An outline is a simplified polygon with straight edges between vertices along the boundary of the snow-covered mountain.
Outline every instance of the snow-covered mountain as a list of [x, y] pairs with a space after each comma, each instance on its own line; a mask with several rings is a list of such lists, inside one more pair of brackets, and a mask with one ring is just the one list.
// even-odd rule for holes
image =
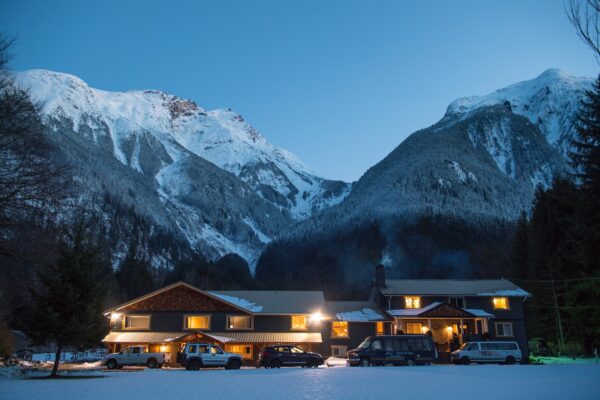
[[[135, 213], [187, 242], [192, 250], [214, 259], [228, 253], [236, 253], [244, 257], [252, 267], [264, 245], [294, 221], [307, 217], [317, 210], [337, 203], [348, 194], [350, 185], [343, 182], [326, 180], [314, 174], [294, 155], [271, 144], [239, 115], [228, 109], [206, 111], [192, 101], [158, 91], [133, 91], [118, 93], [93, 89], [76, 76], [43, 70], [33, 70], [17, 73], [16, 81], [30, 92], [34, 101], [40, 105], [44, 124], [49, 129], [49, 136], [74, 168], [74, 179], [78, 185], [79, 201], [94, 209], [102, 209], [98, 199], [108, 196], [121, 204], [132, 208]], [[128, 246], [124, 237], [114, 253], [123, 257]], [[152, 255], [154, 263], [163, 266], [165, 256]]]

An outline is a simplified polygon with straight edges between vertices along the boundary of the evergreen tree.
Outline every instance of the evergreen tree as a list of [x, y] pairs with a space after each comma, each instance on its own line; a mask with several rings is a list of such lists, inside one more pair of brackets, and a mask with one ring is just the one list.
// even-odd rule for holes
[[103, 315], [106, 286], [106, 278], [110, 273], [110, 266], [101, 256], [100, 249], [87, 239], [84, 222], [78, 222], [73, 229], [65, 234], [65, 239], [59, 243], [57, 260], [38, 273], [40, 286], [34, 295], [34, 304], [23, 329], [34, 345], [55, 344], [56, 354], [53, 368], [50, 377], [56, 377], [58, 368], [60, 355], [64, 347], [89, 348], [98, 345], [108, 330], [108, 326]]
[[122, 300], [130, 300], [139, 297], [156, 289], [153, 275], [149, 264], [139, 257], [137, 253], [137, 247], [134, 241], [130, 246], [128, 253], [115, 275], [115, 278], [117, 282]]

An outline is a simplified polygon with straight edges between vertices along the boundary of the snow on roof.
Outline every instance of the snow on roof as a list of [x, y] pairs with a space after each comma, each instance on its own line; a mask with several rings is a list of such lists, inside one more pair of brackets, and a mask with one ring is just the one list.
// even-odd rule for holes
[[486, 312], [486, 311], [479, 309], [468, 309], [464, 308], [463, 310], [478, 317], [495, 317], [494, 315]]
[[427, 306], [420, 308], [412, 308], [392, 310], [389, 310], [386, 312], [392, 316], [417, 316], [424, 312], [428, 311], [442, 304], [443, 303], [437, 302], [433, 302]]
[[385, 317], [374, 310], [370, 308], [364, 308], [361, 310], [337, 313], [335, 316], [336, 320], [352, 322], [365, 322], [372, 321], [385, 320]]
[[260, 312], [264, 309], [262, 305], [258, 305], [246, 299], [214, 292], [209, 292], [213, 295], [227, 302], [236, 306], [247, 310], [251, 312]]
[[520, 288], [515, 289], [505, 290], [500, 290], [492, 292], [488, 292], [480, 293], [476, 294], [479, 296], [495, 296], [518, 297], [527, 297], [532, 296], [528, 292]]

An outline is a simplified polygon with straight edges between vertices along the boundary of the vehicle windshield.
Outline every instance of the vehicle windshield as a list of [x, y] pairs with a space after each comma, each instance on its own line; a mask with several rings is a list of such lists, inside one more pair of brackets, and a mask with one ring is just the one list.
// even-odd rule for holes
[[468, 347], [470, 343], [466, 342], [464, 343], [460, 346], [458, 350], [464, 350]]
[[371, 343], [372, 342], [370, 338], [369, 339], [365, 339], [358, 347], [360, 349], [365, 349], [370, 347]]

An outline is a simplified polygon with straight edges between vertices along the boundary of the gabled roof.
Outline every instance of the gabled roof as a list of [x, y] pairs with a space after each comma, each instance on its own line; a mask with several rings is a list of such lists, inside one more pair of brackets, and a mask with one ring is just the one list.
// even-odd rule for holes
[[157, 295], [180, 286], [183, 286], [202, 294], [240, 310], [240, 311], [249, 312], [249, 309], [244, 308], [237, 304], [231, 303], [227, 300], [219, 297], [207, 291], [204, 291], [182, 281], [177, 282], [134, 299], [107, 310], [103, 313], [106, 315], [112, 312], [118, 311], [124, 308]]
[[208, 292], [214, 296], [254, 314], [311, 314], [317, 312], [322, 312], [325, 306], [325, 300], [322, 291], [276, 291], [249, 290], [245, 291], [214, 291]]
[[383, 295], [414, 295], [469, 296], [494, 296], [517, 297], [529, 297], [532, 295], [510, 281], [505, 279], [501, 279], [479, 280], [475, 279], [469, 280], [447, 279], [401, 279], [393, 280], [387, 279], [385, 288], [378, 288]]
[[332, 320], [352, 322], [384, 321], [388, 319], [385, 315], [386, 315], [375, 303], [367, 301], [326, 301], [325, 312]]
[[411, 317], [455, 318], [493, 317], [495, 316], [479, 309], [468, 309], [460, 308], [445, 302], [434, 302], [422, 308], [410, 308], [391, 310], [385, 311], [390, 315], [396, 317], [406, 317], [413, 318]]

